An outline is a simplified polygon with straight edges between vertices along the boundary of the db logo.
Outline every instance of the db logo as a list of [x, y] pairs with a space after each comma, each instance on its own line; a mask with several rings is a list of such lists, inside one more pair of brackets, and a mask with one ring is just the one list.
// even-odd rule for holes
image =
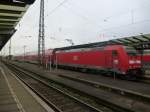
[[73, 56], [73, 60], [76, 61], [80, 58], [77, 56]]

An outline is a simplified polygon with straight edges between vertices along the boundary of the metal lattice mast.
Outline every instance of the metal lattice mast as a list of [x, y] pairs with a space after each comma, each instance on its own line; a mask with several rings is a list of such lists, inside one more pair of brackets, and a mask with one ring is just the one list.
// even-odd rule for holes
[[44, 63], [45, 55], [45, 37], [44, 22], [44, 0], [41, 0], [40, 5], [40, 13], [39, 26], [39, 30], [38, 45], [38, 54], [39, 64], [43, 64]]

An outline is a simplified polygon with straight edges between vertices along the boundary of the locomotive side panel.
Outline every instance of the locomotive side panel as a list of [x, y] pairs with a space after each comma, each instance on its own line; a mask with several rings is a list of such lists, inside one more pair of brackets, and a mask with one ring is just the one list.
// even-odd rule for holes
[[106, 66], [105, 51], [82, 51], [80, 52], [66, 52], [56, 53], [57, 60], [57, 64], [64, 65], [79, 67], [86, 68], [105, 68]]
[[145, 62], [149, 62], [150, 64], [150, 54], [148, 55], [144, 55], [143, 58], [144, 63]]

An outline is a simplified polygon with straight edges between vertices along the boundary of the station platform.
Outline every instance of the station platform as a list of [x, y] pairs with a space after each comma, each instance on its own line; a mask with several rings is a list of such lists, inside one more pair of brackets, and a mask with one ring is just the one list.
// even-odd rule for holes
[[5, 65], [0, 62], [0, 112], [55, 112], [47, 105], [36, 95], [16, 77], [13, 74]]
[[[36, 73], [43, 77], [47, 78], [56, 82], [58, 82], [65, 85], [78, 90], [87, 94], [91, 96], [93, 96], [98, 99], [102, 99], [103, 101], [107, 101], [124, 108], [133, 110], [134, 111], [141, 112], [141, 111], [145, 112], [149, 112], [150, 110], [149, 104], [141, 102], [137, 100], [133, 100], [122, 96], [120, 95], [105, 91], [101, 90], [97, 88], [94, 88], [88, 85], [74, 81], [70, 80], [67, 80], [63, 78], [58, 76], [59, 75], [54, 74], [54, 72], [58, 74], [67, 74], [73, 76], [76, 74], [80, 75], [78, 73], [70, 71], [68, 73], [64, 71], [64, 73], [59, 71], [59, 70], [51, 72], [47, 70], [43, 70], [43, 68], [36, 65], [25, 63], [16, 62], [12, 62], [12, 63], [17, 65], [23, 68]], [[119, 85], [119, 81], [115, 81], [118, 83], [118, 86], [121, 85], [121, 80]], [[127, 85], [127, 81], [126, 84], [124, 81], [124, 85], [125, 84]], [[86, 77], [88, 76], [84, 74], [83, 76], [87, 76]], [[108, 81], [110, 81], [111, 80], [107, 80]], [[105, 78], [105, 82], [106, 80]], [[131, 84], [130, 86], [132, 86]]]

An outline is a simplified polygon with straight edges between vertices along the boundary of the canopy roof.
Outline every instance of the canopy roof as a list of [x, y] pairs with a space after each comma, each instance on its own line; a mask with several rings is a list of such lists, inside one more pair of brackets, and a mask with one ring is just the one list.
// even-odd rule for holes
[[35, 1], [33, 0], [0, 0], [0, 51], [2, 48], [15, 32], [15, 27], [23, 16], [24, 14], [27, 10], [29, 6], [29, 4], [33, 3]]
[[102, 42], [90, 43], [88, 44], [78, 45], [66, 47], [58, 48], [54, 49], [57, 51], [58, 50], [66, 50], [71, 49], [86, 48], [99, 47], [107, 45], [117, 45], [115, 44], [130, 46], [134, 47], [138, 50], [150, 49], [150, 34], [142, 34], [140, 35], [135, 36], [120, 38], [111, 40]]
[[110, 43], [119, 44], [128, 45], [126, 46], [131, 46], [135, 47], [135, 48], [140, 50], [145, 49], [150, 49], [150, 34], [143, 34], [135, 36], [134, 36], [122, 38], [111, 40], [110, 39]]

